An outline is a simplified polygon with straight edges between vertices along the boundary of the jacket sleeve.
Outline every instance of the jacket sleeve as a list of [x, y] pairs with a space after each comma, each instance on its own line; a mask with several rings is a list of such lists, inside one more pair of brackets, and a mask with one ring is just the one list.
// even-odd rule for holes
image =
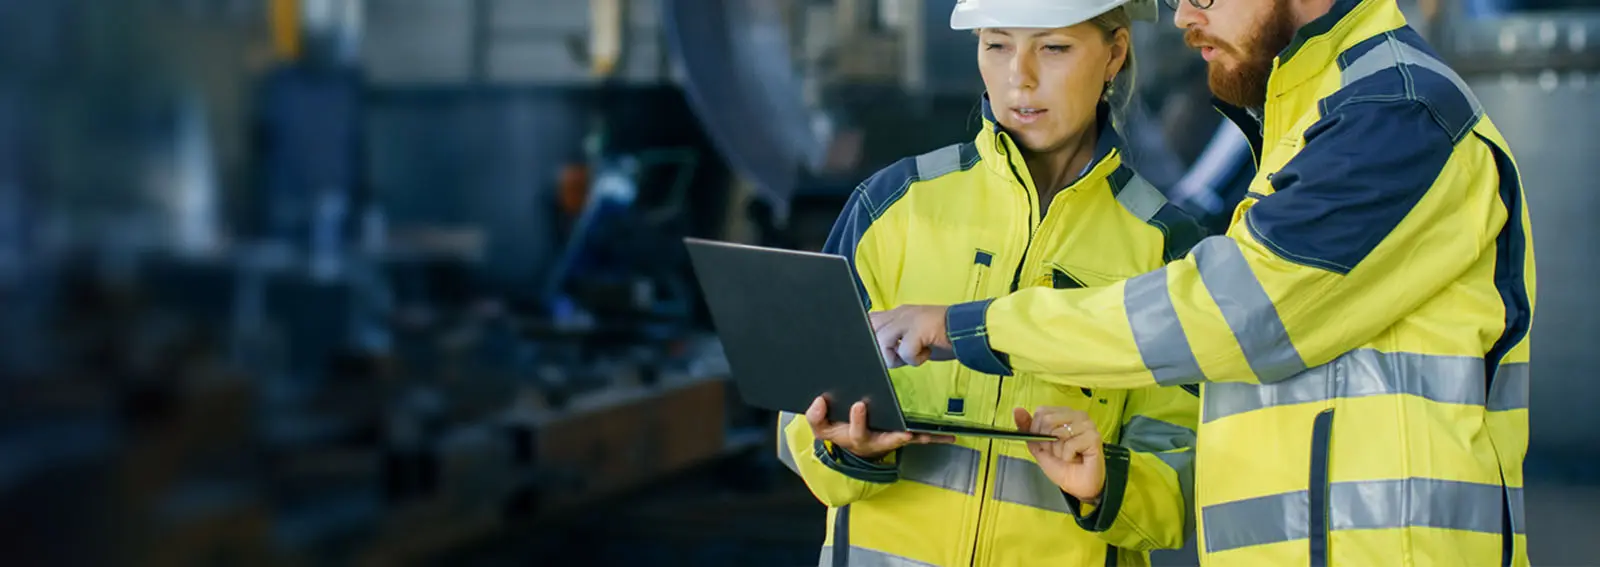
[[828, 443], [815, 439], [809, 424], [802, 416], [785, 412], [779, 414], [778, 435], [778, 456], [785, 466], [797, 473], [820, 502], [831, 507], [839, 507], [871, 497], [898, 480], [897, 453], [891, 453], [881, 464], [866, 461]]
[[1494, 155], [1486, 144], [1470, 136], [1460, 142], [1420, 101], [1366, 100], [1340, 106], [1306, 131], [1304, 148], [1284, 167], [1267, 178], [1276, 190], [1245, 210], [1226, 235], [1204, 239], [1185, 258], [1152, 272], [1107, 287], [1069, 290], [1028, 289], [997, 299], [951, 306], [946, 325], [959, 360], [977, 371], [1005, 375], [1020, 369], [1070, 386], [1128, 388], [1219, 381], [1275, 383], [1365, 344], [1462, 275], [1486, 253], [1507, 217], [1499, 195], [1479, 176], [1496, 168]]
[[[880, 462], [870, 462], [815, 438], [807, 421], [796, 413], [780, 413], [777, 430], [779, 459], [790, 469], [800, 475], [813, 494], [825, 505], [837, 507], [871, 497], [899, 479], [898, 454], [893, 452]], [[867, 234], [875, 218], [867, 195], [881, 175], [868, 180], [852, 194], [823, 248], [823, 252], [843, 256], [854, 266], [858, 285], [867, 308], [887, 303], [881, 290], [886, 288], [876, 273], [897, 273], [897, 270], [883, 270], [883, 263], [897, 261], [893, 249], [882, 246]]]
[[1124, 412], [1125, 417], [1118, 442], [1105, 447], [1107, 469], [1106, 488], [1098, 506], [1083, 505], [1070, 495], [1066, 497], [1080, 527], [1099, 536], [1111, 546], [1142, 551], [1179, 548], [1193, 531], [1193, 519], [1190, 510], [1193, 503], [1193, 455], [1198, 417], [1198, 397], [1183, 387], [1141, 388], [1129, 393]]

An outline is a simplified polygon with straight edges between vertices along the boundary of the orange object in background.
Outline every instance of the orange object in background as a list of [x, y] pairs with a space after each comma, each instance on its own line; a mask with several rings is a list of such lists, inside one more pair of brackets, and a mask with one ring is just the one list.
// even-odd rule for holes
[[558, 185], [558, 197], [561, 210], [569, 217], [576, 217], [581, 213], [587, 201], [590, 182], [589, 170], [587, 164], [569, 164], [561, 170]]
[[300, 56], [301, 46], [301, 29], [299, 0], [270, 0], [269, 23], [275, 55], [284, 60], [296, 60]]

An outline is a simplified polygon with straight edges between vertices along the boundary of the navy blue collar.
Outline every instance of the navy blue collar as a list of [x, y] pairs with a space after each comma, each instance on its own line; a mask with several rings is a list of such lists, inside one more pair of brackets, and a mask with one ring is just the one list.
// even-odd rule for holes
[[1250, 146], [1255, 163], [1259, 164], [1261, 156], [1263, 135], [1263, 125], [1260, 119], [1248, 109], [1232, 105], [1213, 96], [1212, 101], [1213, 107], [1217, 110], [1228, 120], [1233, 123], [1246, 138]]
[[1309, 39], [1330, 32], [1335, 25], [1346, 17], [1365, 0], [1336, 0], [1327, 13], [1306, 24], [1297, 30], [1291, 41], [1278, 55], [1280, 66], [1287, 63]]

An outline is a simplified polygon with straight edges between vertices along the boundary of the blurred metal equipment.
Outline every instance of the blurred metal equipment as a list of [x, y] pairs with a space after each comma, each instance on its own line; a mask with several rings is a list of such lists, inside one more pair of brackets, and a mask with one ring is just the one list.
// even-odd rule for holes
[[670, 71], [661, 55], [658, 13], [654, 1], [632, 0], [559, 1], [551, 0], [366, 0], [367, 14], [362, 50], [363, 65], [373, 83], [385, 85], [445, 85], [469, 83], [503, 85], [592, 85], [596, 83], [638, 85], [667, 82]]
[[719, 150], [738, 172], [756, 181], [769, 197], [783, 203], [794, 193], [797, 173], [818, 162], [823, 150], [822, 138], [813, 130], [812, 113], [801, 96], [802, 85], [793, 67], [787, 7], [791, 2], [735, 0], [664, 0], [660, 2], [668, 44], [685, 74], [683, 88]]
[[[588, 192], [588, 200], [574, 222], [563, 254], [553, 270], [545, 300], [554, 303], [564, 302], [573, 294], [588, 310], [637, 313], [688, 319], [689, 284], [683, 280], [682, 255], [677, 252], [683, 231], [672, 231], [669, 222], [683, 217], [686, 196], [698, 156], [690, 150], [659, 149], [595, 162], [599, 170]], [[648, 170], [665, 165], [674, 169], [669, 188], [653, 207], [639, 201], [639, 184]]]
[[[793, 225], [809, 233], [796, 241], [815, 241], [816, 225], [827, 224], [807, 216], [834, 216], [843, 197], [866, 176], [899, 158], [970, 138], [978, 123], [978, 97], [982, 92], [971, 34], [948, 28], [948, 16], [956, 0], [709, 1], [661, 0], [667, 41], [697, 115], [729, 163], [753, 181], [778, 227]], [[1248, 147], [1232, 126], [1211, 110], [1204, 78], [1205, 65], [1198, 57], [1158, 57], [1157, 53], [1186, 53], [1180, 34], [1171, 24], [1136, 23], [1136, 47], [1144, 54], [1138, 73], [1139, 94], [1127, 110], [1128, 157], [1143, 174], [1178, 203], [1217, 226], [1225, 222], [1253, 170]]]
[[[706, 235], [720, 226], [726, 176], [675, 88], [626, 82], [652, 67], [649, 26], [604, 9], [593, 18], [612, 39], [597, 36], [575, 84], [396, 84], [372, 82], [359, 52], [369, 22], [388, 35], [440, 36], [429, 21], [397, 34], [391, 13], [369, 19], [362, 0], [0, 2], [0, 226], [0, 385], [0, 543], [13, 564], [411, 564], [505, 530], [560, 525], [570, 512], [601, 507], [625, 492], [730, 454], [723, 374], [679, 284], [689, 268], [675, 256], [680, 234]], [[579, 159], [589, 118], [611, 126], [593, 158], [596, 185], [582, 184], [592, 212], [568, 231], [552, 193], [556, 170]], [[446, 0], [434, 9], [501, 10], [537, 30], [543, 7], [580, 13], [576, 31], [587, 33], [590, 19], [584, 4]], [[476, 65], [482, 69], [542, 71], [538, 58], [551, 51], [484, 48]], [[564, 270], [550, 269], [560, 241], [572, 251]], [[567, 325], [578, 308], [592, 314], [590, 325]], [[505, 32], [486, 18], [477, 31]], [[561, 34], [558, 55], [569, 58], [567, 36]]]
[[1593, 219], [1600, 210], [1600, 196], [1592, 181], [1600, 175], [1600, 33], [1600, 10], [1555, 2], [1501, 2], [1501, 12], [1455, 13], [1439, 27], [1439, 45], [1473, 90], [1509, 142], [1517, 158], [1533, 224], [1536, 255], [1539, 262], [1538, 309], [1533, 328], [1531, 406], [1532, 456], [1587, 464], [1600, 457], [1593, 433], [1600, 425], [1591, 404], [1600, 397], [1600, 384], [1590, 378], [1600, 363], [1600, 352], [1593, 344], [1600, 331], [1600, 298], [1593, 293], [1593, 283], [1600, 272], [1600, 228]]

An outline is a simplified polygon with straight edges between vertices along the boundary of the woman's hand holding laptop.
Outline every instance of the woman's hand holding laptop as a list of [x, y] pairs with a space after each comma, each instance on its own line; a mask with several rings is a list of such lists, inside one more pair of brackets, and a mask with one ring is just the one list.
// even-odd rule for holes
[[871, 461], [879, 460], [891, 452], [909, 444], [953, 443], [955, 438], [951, 436], [904, 432], [883, 432], [869, 430], [866, 402], [858, 401], [851, 408], [849, 422], [834, 422], [827, 419], [827, 399], [818, 396], [806, 412], [806, 417], [816, 439], [831, 443], [858, 457]]

